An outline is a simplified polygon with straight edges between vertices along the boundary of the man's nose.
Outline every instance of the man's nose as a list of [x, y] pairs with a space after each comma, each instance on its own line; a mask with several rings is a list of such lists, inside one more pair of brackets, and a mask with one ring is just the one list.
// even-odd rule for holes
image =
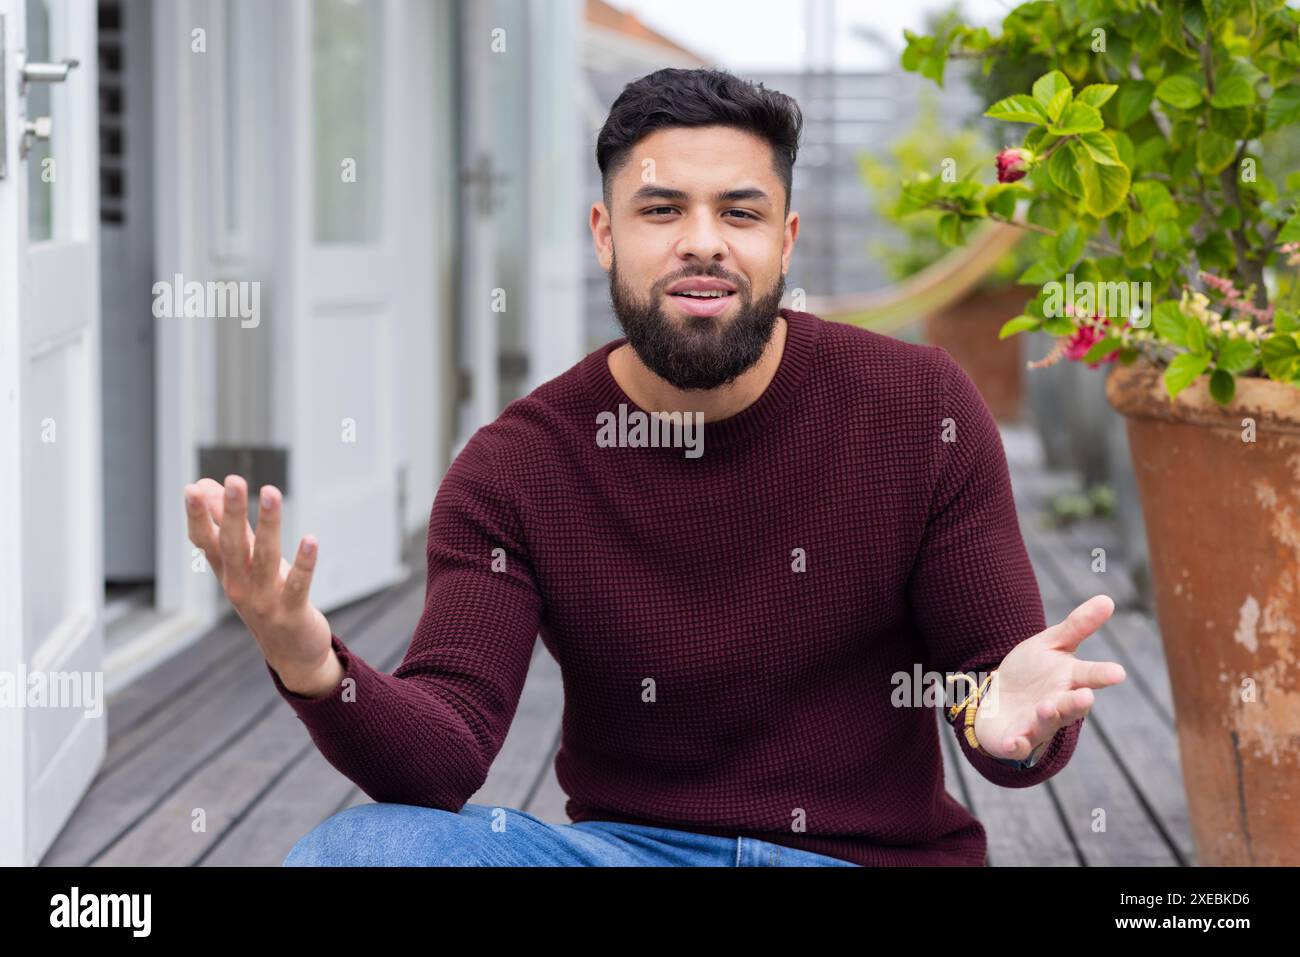
[[710, 212], [692, 214], [685, 219], [682, 234], [678, 241], [676, 252], [680, 258], [695, 258], [706, 261], [725, 257], [728, 247], [721, 231], [721, 225]]

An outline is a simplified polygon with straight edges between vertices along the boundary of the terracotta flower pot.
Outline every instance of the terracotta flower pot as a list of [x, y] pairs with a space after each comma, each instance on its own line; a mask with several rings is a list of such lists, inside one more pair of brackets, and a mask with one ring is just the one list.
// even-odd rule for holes
[[[1155, 605], [1174, 697], [1181, 760], [1199, 865], [1300, 865], [1300, 585], [1300, 388], [1258, 378], [1238, 378], [1235, 397], [1225, 409], [1212, 400], [1205, 375], [1171, 402], [1158, 369], [1141, 361], [1114, 369], [1107, 382], [1107, 399], [1124, 416], [1148, 538]], [[1246, 419], [1254, 421], [1255, 441], [1246, 441]]]
[[997, 421], [1009, 423], [1020, 420], [1023, 394], [1024, 360], [1022, 354], [1022, 336], [1013, 336], [1003, 340], [996, 338], [1005, 321], [1021, 314], [1036, 291], [1013, 285], [995, 290], [976, 289], [948, 307], [926, 316], [923, 325], [925, 342], [944, 349], [970, 377]]

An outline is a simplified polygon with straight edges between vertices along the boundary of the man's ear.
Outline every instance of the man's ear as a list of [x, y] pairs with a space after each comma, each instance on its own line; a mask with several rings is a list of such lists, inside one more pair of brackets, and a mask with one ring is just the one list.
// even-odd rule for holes
[[608, 211], [603, 201], [599, 201], [593, 204], [589, 218], [589, 225], [592, 235], [594, 248], [598, 262], [606, 273], [610, 272], [612, 256], [611, 252], [612, 244], [610, 240], [610, 223]]

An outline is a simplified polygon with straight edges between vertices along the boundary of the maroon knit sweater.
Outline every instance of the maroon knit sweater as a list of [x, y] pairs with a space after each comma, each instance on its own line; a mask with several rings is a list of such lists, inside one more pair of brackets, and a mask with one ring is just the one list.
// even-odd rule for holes
[[273, 680], [327, 760], [375, 800], [458, 810], [479, 790], [508, 732], [538, 635], [562, 669], [565, 702], [556, 770], [571, 820], [610, 820], [760, 839], [870, 865], [982, 865], [987, 853], [984, 827], [945, 791], [940, 733], [953, 733], [966, 760], [989, 781], [1008, 788], [1034, 786], [1062, 769], [1074, 750], [1082, 720], [1061, 729], [1032, 768], [1022, 770], [975, 751], [927, 705], [896, 707], [900, 675], [991, 671], [1016, 644], [1045, 628], [1043, 605], [1018, 526], [1000, 434], [970, 378], [942, 351], [783, 308], [788, 330], [778, 371], [758, 400], [734, 416], [704, 425], [703, 454], [692, 458], [681, 446], [598, 445], [598, 412], [640, 411], [611, 375], [606, 361], [618, 338], [506, 408], [497, 420], [474, 433], [435, 494], [428, 533], [427, 599], [404, 660], [391, 676], [376, 670], [332, 636], [352, 692], [305, 699]]

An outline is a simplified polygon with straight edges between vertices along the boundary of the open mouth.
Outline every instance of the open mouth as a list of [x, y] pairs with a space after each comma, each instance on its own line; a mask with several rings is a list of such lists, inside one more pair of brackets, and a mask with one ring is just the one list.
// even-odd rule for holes
[[720, 316], [729, 309], [729, 300], [737, 294], [734, 290], [684, 290], [668, 294], [677, 301], [679, 311], [689, 316], [700, 318], [711, 318]]

